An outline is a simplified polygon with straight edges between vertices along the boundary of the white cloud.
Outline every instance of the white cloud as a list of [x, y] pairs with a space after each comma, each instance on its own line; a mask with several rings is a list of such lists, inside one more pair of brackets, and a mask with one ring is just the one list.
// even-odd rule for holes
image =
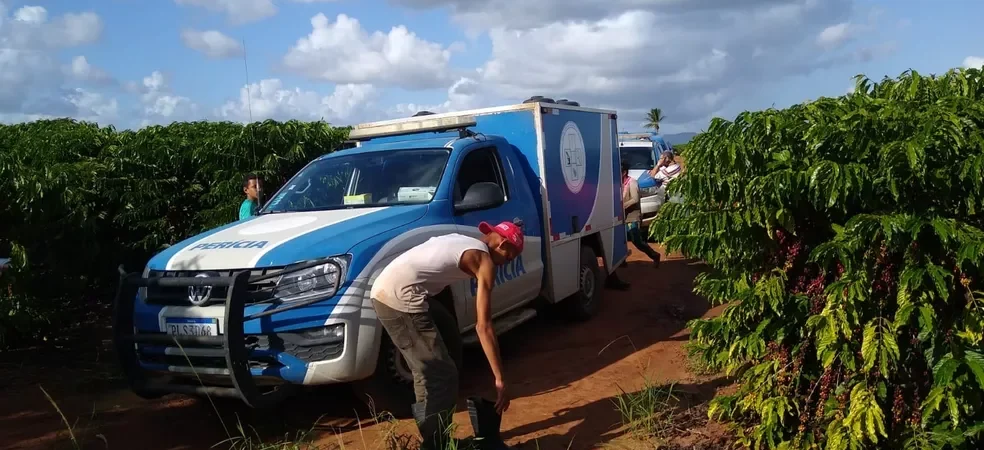
[[181, 37], [182, 41], [186, 46], [203, 54], [211, 58], [229, 58], [241, 56], [243, 51], [242, 46], [240, 42], [216, 30], [199, 31], [199, 30], [186, 29], [181, 32]]
[[[753, 99], [762, 87], [791, 76], [802, 76], [829, 67], [873, 59], [894, 49], [894, 43], [876, 43], [866, 48], [857, 48], [851, 39], [874, 28], [863, 23], [873, 19], [855, 0], [752, 0], [738, 3], [728, 0], [587, 0], [575, 2], [564, 0], [487, 0], [389, 0], [393, 3], [420, 8], [449, 7], [455, 22], [474, 32], [487, 33], [492, 45], [492, 56], [475, 72], [463, 75], [476, 80], [475, 97], [498, 103], [520, 101], [532, 95], [571, 99], [586, 105], [618, 109], [622, 123], [631, 128], [641, 125], [645, 111], [655, 106], [672, 113], [667, 131], [684, 124], [705, 123], [712, 115], [725, 114], [737, 101]], [[818, 41], [832, 45], [828, 51], [817, 48]]]
[[369, 84], [351, 84], [337, 85], [330, 95], [325, 96], [317, 92], [286, 88], [280, 79], [266, 79], [241, 88], [239, 98], [228, 102], [219, 108], [215, 114], [224, 119], [248, 122], [251, 116], [254, 121], [270, 119], [282, 120], [291, 119], [338, 121], [348, 123], [360, 119], [360, 115], [371, 109], [372, 103], [378, 92]]
[[239, 25], [258, 21], [273, 16], [278, 12], [277, 8], [272, 0], [174, 0], [176, 4], [197, 7], [226, 15], [231, 23]]
[[79, 120], [105, 124], [118, 118], [119, 108], [118, 100], [114, 98], [108, 98], [102, 94], [80, 88], [65, 91], [61, 96], [57, 98], [58, 106], [57, 110], [51, 109], [47, 112], [16, 112], [6, 113], [0, 112], [0, 123], [13, 123], [69, 117]]
[[58, 60], [58, 51], [95, 42], [100, 38], [103, 28], [102, 20], [95, 13], [69, 13], [50, 18], [47, 10], [40, 6], [24, 6], [12, 12], [0, 0], [0, 113], [7, 117], [14, 115], [31, 117], [52, 115], [59, 116], [78, 114], [78, 108], [72, 100], [77, 92], [63, 87], [67, 81], [83, 81], [93, 83], [109, 82], [108, 74], [89, 65], [87, 61], [75, 59], [67, 66]]
[[19, 21], [34, 24], [39, 24], [47, 21], [47, 10], [40, 6], [23, 6], [14, 13], [13, 19]]
[[395, 26], [387, 33], [376, 31], [371, 34], [364, 30], [357, 19], [340, 13], [333, 23], [322, 13], [311, 18], [312, 31], [309, 35], [298, 40], [282, 60], [287, 69], [310, 78], [344, 84], [353, 83], [367, 83], [397, 86], [413, 89], [431, 88], [443, 86], [450, 81], [448, 68], [451, 51], [439, 44], [423, 40], [403, 26]]
[[490, 106], [493, 99], [487, 97], [480, 84], [473, 78], [461, 77], [448, 90], [448, 99], [442, 103], [429, 104], [401, 103], [387, 110], [386, 115], [392, 117], [407, 117], [421, 111], [427, 111], [437, 113], [475, 109]]
[[101, 19], [97, 14], [89, 12], [79, 13], [68, 13], [56, 18], [52, 21], [48, 21], [48, 13], [46, 9], [40, 6], [24, 6], [14, 12], [12, 20], [8, 21], [0, 20], [3, 25], [0, 29], [0, 47], [9, 48], [55, 49], [73, 47], [93, 43], [100, 37], [103, 30], [103, 24]]
[[[754, 100], [760, 89], [783, 80], [843, 64], [869, 61], [895, 49], [895, 43], [863, 38], [878, 15], [855, 0], [627, 0], [388, 0], [417, 8], [448, 8], [454, 22], [473, 34], [487, 37], [492, 49], [485, 60], [465, 69], [454, 64], [483, 50], [485, 41], [433, 43], [402, 25], [386, 29], [366, 29], [360, 21], [344, 14], [313, 16], [310, 30], [296, 32], [300, 38], [278, 59], [276, 68], [329, 86], [299, 88], [264, 73], [261, 81], [243, 87], [234, 81], [214, 88], [229, 91], [229, 102], [204, 105], [194, 91], [174, 93], [163, 70], [121, 85], [131, 94], [120, 104], [109, 89], [121, 84], [82, 55], [68, 48], [99, 41], [104, 24], [94, 12], [53, 15], [40, 6], [5, 9], [0, 0], [0, 118], [55, 116], [99, 117], [126, 126], [204, 119], [250, 120], [277, 119], [327, 120], [344, 125], [386, 116], [405, 117], [421, 110], [444, 112], [518, 102], [533, 94], [575, 100], [586, 106], [618, 109], [622, 126], [635, 129], [648, 108], [661, 107], [671, 116], [665, 131], [705, 126], [710, 115], [730, 116]], [[184, 45], [214, 59], [242, 56], [241, 42], [200, 19], [213, 14], [239, 25], [270, 17], [291, 4], [325, 4], [338, 0], [172, 0], [195, 17], [179, 35]], [[424, 102], [377, 105], [385, 90], [392, 87], [420, 91], [446, 90], [446, 97], [428, 100], [426, 91], [415, 95]], [[969, 56], [964, 64], [984, 66], [984, 59]], [[185, 65], [162, 68], [168, 70], [201, 70]], [[893, 21], [884, 26], [894, 30], [898, 25]]]
[[834, 49], [840, 47], [853, 37], [854, 29], [850, 23], [846, 22], [842, 22], [828, 27], [819, 33], [817, 37], [817, 44], [828, 50]]
[[969, 56], [964, 59], [963, 64], [963, 68], [973, 68], [980, 69], [984, 68], [984, 57], [974, 56]]
[[117, 118], [119, 109], [118, 100], [114, 98], [107, 98], [102, 94], [77, 88], [65, 98], [79, 110], [71, 116], [83, 120], [97, 122], [103, 122], [112, 121]]
[[173, 94], [167, 78], [161, 71], [155, 71], [143, 78], [140, 84], [133, 83], [128, 86], [131, 92], [139, 93], [142, 106], [142, 113], [144, 118], [140, 125], [159, 124], [166, 124], [174, 121], [193, 120], [202, 119], [200, 106], [187, 97]]
[[113, 77], [107, 72], [90, 64], [85, 56], [77, 56], [72, 59], [71, 63], [64, 68], [65, 73], [72, 79], [79, 81], [100, 84], [106, 84], [113, 81]]
[[[484, 30], [495, 28], [526, 30], [554, 23], [591, 22], [612, 18], [629, 11], [647, 11], [670, 17], [706, 20], [703, 26], [713, 25], [726, 16], [752, 10], [767, 11], [777, 17], [788, 16], [796, 7], [790, 7], [791, 0], [747, 0], [739, 2], [728, 0], [545, 0], [536, 1], [515, 0], [388, 0], [394, 4], [424, 9], [449, 7], [456, 22], [465, 27], [475, 30]], [[700, 20], [692, 20], [682, 24], [678, 27], [702, 26]], [[808, 3], [815, 3], [822, 0], [803, 0]]]

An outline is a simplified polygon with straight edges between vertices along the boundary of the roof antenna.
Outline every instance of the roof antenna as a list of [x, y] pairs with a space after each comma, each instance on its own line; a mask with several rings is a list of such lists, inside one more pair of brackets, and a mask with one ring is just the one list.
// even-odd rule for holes
[[247, 100], [249, 119], [250, 123], [253, 122], [251, 106], [251, 93], [250, 91], [251, 87], [249, 82], [248, 67], [247, 59], [246, 46], [245, 39], [242, 39], [244, 64], [246, 82], [247, 96]]
[[[242, 42], [247, 95], [247, 99], [249, 122], [246, 126], [250, 131], [250, 148], [252, 155], [252, 163], [256, 161], [254, 126], [251, 105], [251, 88], [249, 80], [246, 47], [245, 39], [243, 37]], [[260, 208], [264, 205], [263, 191], [260, 191], [258, 201]]]

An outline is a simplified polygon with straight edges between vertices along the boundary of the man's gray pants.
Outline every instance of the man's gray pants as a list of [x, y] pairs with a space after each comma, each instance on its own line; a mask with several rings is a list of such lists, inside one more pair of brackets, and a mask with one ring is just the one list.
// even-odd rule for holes
[[[457, 367], [451, 358], [443, 340], [429, 313], [405, 313], [394, 309], [373, 299], [373, 306], [380, 321], [393, 343], [402, 354], [413, 374], [415, 395], [417, 403], [414, 407], [415, 417], [419, 423], [426, 421], [428, 425], [421, 425], [421, 433], [427, 441], [425, 434], [444, 430], [429, 430], [431, 423], [440, 428], [448, 427], [450, 416], [445, 417], [445, 413], [455, 411], [457, 400], [459, 379]], [[437, 414], [442, 414], [438, 424]]]

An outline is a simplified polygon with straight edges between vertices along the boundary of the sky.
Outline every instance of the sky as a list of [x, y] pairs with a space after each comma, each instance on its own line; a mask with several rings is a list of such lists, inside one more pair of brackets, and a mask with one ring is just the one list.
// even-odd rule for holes
[[701, 131], [713, 117], [733, 118], [742, 111], [787, 106], [817, 97], [848, 93], [860, 73], [876, 80], [912, 69], [922, 73], [942, 73], [954, 67], [984, 66], [984, 2], [973, 0], [216, 0], [0, 0], [0, 122], [12, 123], [64, 116], [127, 129], [190, 120], [325, 120], [337, 126], [409, 116], [420, 110], [445, 112], [518, 103], [532, 95], [576, 100], [580, 105], [618, 110], [621, 129], [641, 131], [646, 111], [659, 106], [665, 115], [663, 133]]

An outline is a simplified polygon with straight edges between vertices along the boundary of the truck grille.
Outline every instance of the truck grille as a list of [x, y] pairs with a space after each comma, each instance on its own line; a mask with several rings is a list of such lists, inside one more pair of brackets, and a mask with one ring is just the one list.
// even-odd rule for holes
[[[250, 283], [247, 291], [250, 297], [246, 302], [248, 304], [271, 299], [278, 278], [274, 276], [258, 280], [264, 276], [275, 275], [282, 271], [283, 267], [255, 269], [250, 271]], [[189, 289], [185, 287], [164, 287], [156, 286], [147, 288], [147, 303], [156, 305], [175, 306], [194, 306], [189, 299]], [[218, 271], [149, 271], [148, 278], [167, 277], [194, 277], [204, 274], [213, 277], [230, 277], [238, 270], [220, 270]], [[211, 289], [209, 300], [200, 306], [207, 306], [217, 304], [223, 304], [227, 295], [228, 287], [218, 286]]]

